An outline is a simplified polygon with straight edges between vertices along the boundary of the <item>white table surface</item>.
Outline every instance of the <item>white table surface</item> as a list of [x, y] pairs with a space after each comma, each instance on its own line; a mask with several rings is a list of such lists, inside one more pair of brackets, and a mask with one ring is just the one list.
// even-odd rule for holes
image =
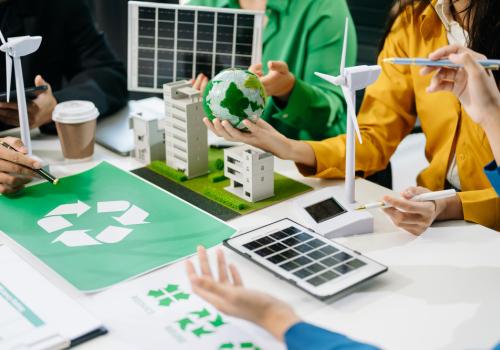
[[[329, 329], [340, 332], [359, 340], [369, 342], [386, 349], [402, 350], [419, 349], [490, 349], [500, 338], [500, 234], [486, 228], [461, 222], [440, 223], [418, 238], [400, 231], [379, 211], [375, 211], [375, 233], [340, 239], [338, 241], [388, 266], [388, 272], [364, 284], [345, 296], [329, 303], [320, 302], [237, 255], [226, 250], [228, 258], [239, 267], [247, 286], [268, 292], [292, 304], [300, 315], [306, 320]], [[59, 144], [55, 137], [38, 136], [33, 141], [35, 154], [50, 162], [52, 172], [59, 177], [84, 171], [105, 160], [127, 171], [143, 166], [131, 158], [119, 156], [97, 145], [93, 161], [83, 163], [66, 163], [62, 157]], [[268, 208], [233, 220], [229, 223], [242, 232], [287, 217], [296, 220], [289, 200]], [[92, 310], [92, 297], [81, 294], [52, 271], [12, 244], [5, 242], [31, 263], [56, 285]], [[112, 322], [106, 324], [111, 333], [81, 345], [80, 349], [139, 349], [114, 336]], [[334, 185], [341, 185], [341, 182], [302, 178], [292, 163], [276, 159], [276, 170], [283, 174], [317, 188]], [[378, 199], [391, 191], [359, 178], [357, 182], [357, 201], [368, 202]], [[99, 319], [99, 311], [94, 311]]]

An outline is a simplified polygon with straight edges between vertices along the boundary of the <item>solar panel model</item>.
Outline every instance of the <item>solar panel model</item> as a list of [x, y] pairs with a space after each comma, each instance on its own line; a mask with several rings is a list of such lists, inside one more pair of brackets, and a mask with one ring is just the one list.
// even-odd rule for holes
[[234, 9], [188, 6], [133, 1], [129, 1], [128, 64], [128, 90], [133, 91], [162, 93], [163, 84], [175, 81], [193, 79], [201, 72], [210, 79], [225, 68], [239, 68], [246, 69], [252, 64], [261, 62], [262, 54], [262, 35], [264, 23], [264, 13]]
[[284, 219], [223, 241], [225, 246], [299, 288], [320, 299], [327, 299], [376, 276], [387, 271], [387, 267], [355, 251], [328, 239], [317, 233], [288, 219]]

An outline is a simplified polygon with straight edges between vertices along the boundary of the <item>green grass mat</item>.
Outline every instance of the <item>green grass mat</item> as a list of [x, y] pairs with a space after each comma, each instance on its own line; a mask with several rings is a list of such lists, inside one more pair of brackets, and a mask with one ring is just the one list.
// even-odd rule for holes
[[230, 183], [229, 179], [224, 178], [221, 168], [221, 162], [223, 162], [223, 149], [209, 148], [209, 174], [201, 177], [186, 180], [183, 173], [169, 167], [162, 161], [156, 161], [149, 165], [147, 168], [158, 174], [167, 178], [188, 189], [201, 195], [206, 198], [219, 204], [242, 215], [271, 206], [280, 202], [312, 190], [311, 187], [282, 175], [275, 172], [275, 196], [255, 203], [248, 202], [224, 190]]

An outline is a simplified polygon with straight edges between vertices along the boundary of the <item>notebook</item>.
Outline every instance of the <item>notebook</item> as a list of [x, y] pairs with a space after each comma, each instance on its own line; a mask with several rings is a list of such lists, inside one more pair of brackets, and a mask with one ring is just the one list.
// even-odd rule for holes
[[107, 332], [103, 325], [79, 304], [54, 286], [32, 267], [24, 261], [6, 246], [0, 244], [0, 349], [63, 349], [77, 345]]

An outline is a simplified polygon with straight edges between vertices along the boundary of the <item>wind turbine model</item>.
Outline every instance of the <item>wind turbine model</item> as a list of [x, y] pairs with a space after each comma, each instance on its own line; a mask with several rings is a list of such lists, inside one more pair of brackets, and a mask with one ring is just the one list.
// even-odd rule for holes
[[40, 46], [42, 39], [40, 36], [26, 36], [11, 38], [6, 41], [0, 30], [0, 38], [2, 45], [0, 48], [1, 51], [5, 52], [6, 56], [7, 94], [7, 102], [10, 102], [10, 90], [12, 70], [12, 62], [14, 63], [16, 86], [16, 90], [21, 134], [21, 138], [30, 155], [32, 155], [31, 141], [26, 99], [24, 91], [25, 91], [22, 68], [21, 61], [21, 57], [26, 56], [37, 51]]
[[362, 139], [357, 121], [357, 117], [355, 107], [356, 91], [364, 89], [376, 81], [381, 73], [381, 67], [377, 65], [367, 66], [365, 65], [346, 68], [345, 66], [347, 46], [349, 18], [346, 18], [344, 39], [340, 70], [340, 75], [336, 77], [329, 75], [316, 72], [315, 75], [337, 86], [341, 86], [347, 106], [347, 113], [346, 156], [346, 172], [345, 176], [346, 188], [346, 199], [350, 204], [355, 203], [355, 140], [354, 129], [361, 145]]

